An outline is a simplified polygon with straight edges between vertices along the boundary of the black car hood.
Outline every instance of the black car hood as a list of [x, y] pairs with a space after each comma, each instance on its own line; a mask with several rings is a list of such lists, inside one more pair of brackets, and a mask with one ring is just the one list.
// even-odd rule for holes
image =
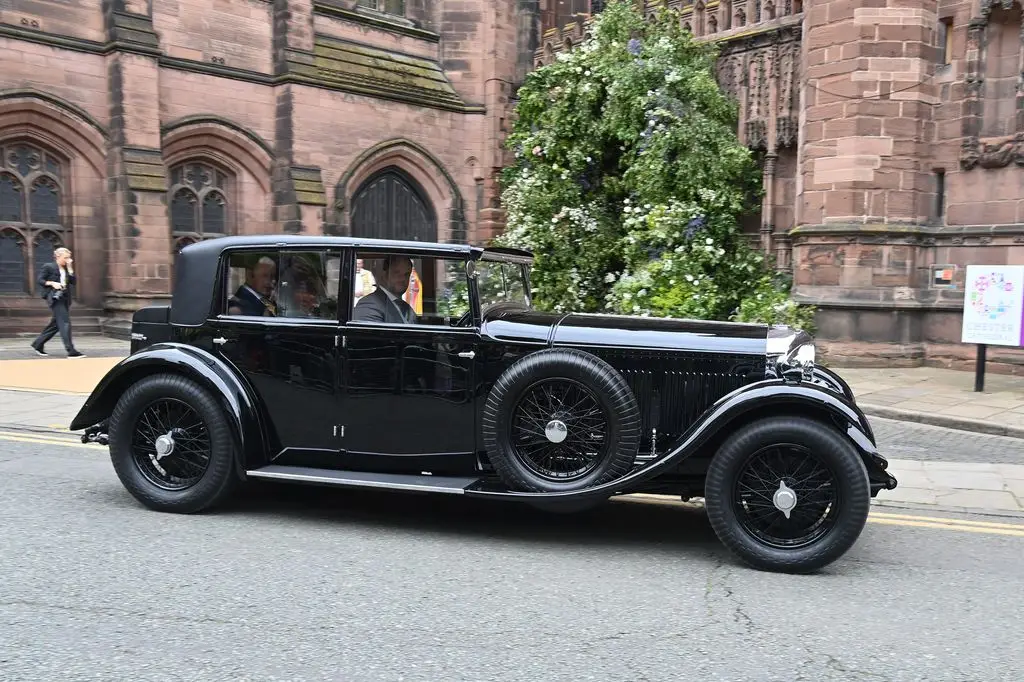
[[499, 312], [485, 318], [483, 334], [497, 341], [539, 343], [557, 346], [580, 347], [611, 347], [658, 351], [684, 351], [750, 354], [765, 354], [768, 325], [756, 324], [615, 315], [549, 313], [523, 310]]

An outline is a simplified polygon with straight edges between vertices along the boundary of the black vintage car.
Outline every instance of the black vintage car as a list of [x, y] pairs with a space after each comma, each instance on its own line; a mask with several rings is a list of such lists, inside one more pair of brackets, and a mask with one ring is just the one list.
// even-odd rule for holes
[[334, 237], [268, 236], [219, 238], [187, 246], [177, 258], [172, 305], [145, 307], [133, 316], [131, 353], [100, 382], [70, 426], [88, 442], [108, 443], [114, 468], [127, 490], [152, 510], [188, 513], [210, 508], [247, 478], [347, 487], [423, 492], [521, 502], [552, 511], [580, 511], [615, 496], [642, 492], [704, 499], [710, 522], [723, 543], [746, 562], [764, 570], [809, 571], [828, 564], [848, 550], [862, 531], [873, 495], [897, 486], [847, 383], [816, 363], [813, 340], [802, 331], [765, 325], [585, 314], [542, 313], [530, 308], [529, 253], [510, 249]]

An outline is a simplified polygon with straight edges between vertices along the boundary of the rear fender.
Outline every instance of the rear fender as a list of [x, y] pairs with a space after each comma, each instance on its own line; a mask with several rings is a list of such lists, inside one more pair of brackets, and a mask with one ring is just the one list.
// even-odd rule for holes
[[245, 469], [261, 466], [267, 463], [264, 433], [259, 411], [251, 391], [225, 363], [208, 352], [192, 346], [175, 343], [158, 343], [127, 357], [112, 368], [101, 380], [72, 421], [69, 428], [73, 431], [103, 424], [100, 428], [87, 429], [93, 432], [106, 430], [106, 424], [119, 398], [130, 385], [149, 375], [160, 373], [173, 373], [190, 378], [211, 392], [224, 409], [232, 429], [239, 455], [236, 466], [239, 474], [244, 477]]
[[847, 398], [821, 386], [806, 383], [794, 384], [779, 380], [766, 380], [742, 387], [723, 397], [708, 409], [690, 430], [677, 441], [660, 457], [620, 478], [601, 485], [575, 491], [551, 493], [523, 493], [519, 492], [467, 491], [467, 495], [554, 500], [576, 500], [604, 498], [611, 495], [627, 493], [641, 484], [675, 468], [684, 460], [698, 453], [713, 450], [729, 434], [746, 424], [763, 416], [810, 416], [831, 421], [849, 440], [863, 459], [869, 475], [873, 496], [881, 489], [895, 489], [897, 480], [885, 471], [889, 463], [879, 452], [868, 435], [871, 431], [864, 413]]

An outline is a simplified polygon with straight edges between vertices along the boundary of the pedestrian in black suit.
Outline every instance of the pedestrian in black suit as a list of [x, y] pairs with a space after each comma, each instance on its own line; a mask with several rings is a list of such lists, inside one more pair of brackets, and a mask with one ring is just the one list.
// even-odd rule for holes
[[43, 265], [37, 281], [42, 290], [42, 296], [51, 310], [51, 320], [32, 344], [33, 349], [41, 356], [49, 355], [44, 351], [44, 346], [53, 336], [59, 332], [69, 357], [83, 357], [84, 354], [75, 349], [72, 340], [70, 311], [76, 279], [73, 268], [72, 254], [67, 248], [61, 247], [54, 251], [54, 261]]

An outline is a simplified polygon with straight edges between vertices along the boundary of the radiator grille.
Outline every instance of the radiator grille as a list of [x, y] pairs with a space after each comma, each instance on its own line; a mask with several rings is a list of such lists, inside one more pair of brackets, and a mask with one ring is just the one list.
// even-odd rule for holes
[[744, 385], [763, 378], [765, 362], [762, 356], [728, 355], [660, 355], [638, 356], [631, 353], [629, 357], [615, 353], [606, 353], [603, 358], [618, 369], [632, 389], [641, 409], [644, 447], [648, 450], [653, 429], [657, 429], [658, 450], [681, 435], [718, 399]]

